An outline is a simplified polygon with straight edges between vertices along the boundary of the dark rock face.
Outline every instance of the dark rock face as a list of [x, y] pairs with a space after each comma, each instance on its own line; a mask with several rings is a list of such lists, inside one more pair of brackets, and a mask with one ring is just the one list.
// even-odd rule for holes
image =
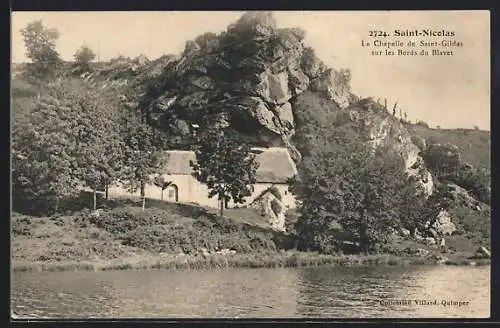
[[[169, 75], [173, 83], [163, 86], [162, 93], [149, 103], [149, 111], [161, 116], [175, 114], [191, 123], [199, 124], [202, 130], [206, 116], [219, 112], [226, 112], [230, 122], [240, 121], [230, 127], [240, 131], [239, 126], [253, 126], [257, 143], [264, 145], [271, 143], [289, 147], [295, 159], [301, 157], [288, 141], [295, 131], [292, 98], [309, 89], [313, 89], [339, 104], [342, 108], [347, 106], [350, 95], [349, 81], [345, 80], [345, 71], [330, 70], [316, 57], [313, 50], [303, 45], [304, 32], [298, 28], [278, 29], [270, 12], [248, 12], [219, 35], [207, 33], [187, 42], [182, 56], [177, 59], [174, 69], [162, 74]], [[157, 101], [165, 98], [174, 99], [166, 111], [165, 101]]]

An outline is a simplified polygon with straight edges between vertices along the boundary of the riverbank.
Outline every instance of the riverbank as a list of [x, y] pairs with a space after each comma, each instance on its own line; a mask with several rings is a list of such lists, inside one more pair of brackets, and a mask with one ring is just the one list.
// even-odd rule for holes
[[138, 256], [127, 257], [111, 260], [79, 261], [81, 262], [69, 261], [52, 262], [48, 261], [37, 261], [33, 262], [23, 261], [12, 261], [12, 271], [23, 272], [87, 271], [125, 270], [153, 270], [157, 269], [174, 270], [197, 270], [214, 269], [218, 270], [230, 268], [286, 268], [332, 266], [371, 266], [375, 265], [394, 266], [444, 264], [445, 265], [465, 265], [469, 266], [490, 265], [490, 259], [474, 259], [460, 258], [446, 259], [438, 257], [400, 257], [386, 254], [370, 255], [352, 255], [340, 256], [303, 252], [286, 252], [271, 254], [239, 254], [223, 255], [217, 254], [206, 256], [178, 255], [162, 254], [158, 255]]
[[329, 255], [312, 252], [299, 252], [295, 249], [292, 235], [272, 230], [265, 219], [251, 209], [237, 209], [229, 210], [223, 220], [208, 210], [195, 205], [162, 203], [158, 204], [149, 203], [150, 207], [144, 211], [134, 203], [107, 203], [98, 214], [85, 210], [45, 217], [35, 217], [17, 213], [12, 216], [11, 258], [13, 271], [59, 271], [88, 270], [92, 271], [111, 270], [165, 269], [182, 270], [241, 268], [268, 268], [324, 266], [413, 265], [422, 264], [476, 265], [489, 264], [489, 259], [473, 259], [477, 246], [473, 240], [459, 235], [448, 238], [449, 251], [443, 255], [437, 245], [426, 245], [407, 238], [394, 236], [388, 254], [366, 255]]

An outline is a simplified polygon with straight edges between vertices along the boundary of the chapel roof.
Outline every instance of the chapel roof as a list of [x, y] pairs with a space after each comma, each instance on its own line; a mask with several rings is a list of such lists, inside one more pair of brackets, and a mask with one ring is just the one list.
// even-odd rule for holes
[[[251, 150], [256, 156], [256, 160], [259, 164], [256, 174], [257, 183], [286, 183], [288, 179], [294, 177], [297, 173], [295, 164], [289, 154], [288, 149], [279, 147], [265, 148], [259, 148], [255, 147]], [[167, 157], [165, 169], [166, 174], [175, 175], [191, 175], [192, 169], [190, 165], [190, 161], [196, 162], [196, 157], [194, 151], [176, 150], [170, 150], [166, 152]]]

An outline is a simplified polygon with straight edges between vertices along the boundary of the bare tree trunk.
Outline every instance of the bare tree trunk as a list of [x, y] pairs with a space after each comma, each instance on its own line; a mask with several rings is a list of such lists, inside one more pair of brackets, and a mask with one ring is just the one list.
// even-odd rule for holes
[[161, 189], [161, 199], [163, 202], [163, 197], [164, 189]]
[[94, 185], [93, 192], [93, 210], [96, 211], [97, 205], [96, 189]]
[[56, 196], [55, 203], [55, 207], [54, 212], [57, 213], [59, 209], [59, 197]]
[[109, 184], [107, 180], [105, 183], [105, 199], [108, 200], [109, 196]]
[[221, 196], [220, 203], [220, 216], [222, 219], [223, 215], [224, 203], [224, 199], [221, 195], [220, 198]]
[[142, 210], [145, 210], [145, 185], [142, 181], [141, 184], [141, 190], [142, 206]]

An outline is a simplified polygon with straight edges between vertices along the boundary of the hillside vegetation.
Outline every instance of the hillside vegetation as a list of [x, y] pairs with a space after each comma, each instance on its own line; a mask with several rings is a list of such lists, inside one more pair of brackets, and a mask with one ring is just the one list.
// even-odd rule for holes
[[[20, 214], [13, 218], [15, 257], [29, 261], [57, 261], [66, 258], [91, 260], [92, 256], [121, 257], [127, 252], [140, 254], [216, 252], [221, 249], [233, 250], [239, 254], [286, 251], [290, 248], [333, 255], [348, 252], [381, 252], [403, 255], [407, 248], [424, 248], [439, 253], [436, 243], [445, 238], [450, 241], [449, 254], [472, 253], [477, 246], [489, 247], [491, 207], [490, 132], [461, 129], [431, 129], [422, 124], [410, 124], [399, 119], [371, 98], [360, 98], [350, 90], [350, 69], [327, 67], [304, 41], [304, 31], [296, 28], [278, 28], [270, 12], [248, 12], [220, 34], [207, 33], [187, 41], [183, 52], [151, 60], [142, 56], [131, 58], [118, 57], [108, 62], [92, 63], [92, 52], [82, 46], [78, 53], [87, 55], [87, 61], [64, 62], [58, 56], [54, 42], [46, 45], [47, 58], [33, 52], [32, 63], [14, 66], [12, 85], [12, 162], [13, 206]], [[216, 211], [186, 204], [177, 205], [147, 200], [143, 188], [162, 167], [160, 155], [165, 149], [203, 149], [201, 157], [212, 158], [213, 145], [201, 146], [211, 136], [217, 136], [219, 146], [234, 135], [238, 146], [285, 146], [297, 165], [298, 175], [289, 184], [300, 202], [296, 211], [288, 214], [287, 233], [273, 232], [268, 221], [248, 208], [228, 210], [218, 217]], [[130, 191], [142, 190], [142, 205], [88, 200], [86, 207], [104, 210], [98, 215], [84, 209], [66, 216], [63, 203], [84, 187], [95, 191], [121, 181]], [[234, 194], [253, 180], [248, 178], [235, 187]], [[45, 31], [39, 22], [29, 26], [41, 33]], [[207, 170], [206, 181], [216, 181]], [[219, 171], [230, 170], [231, 160]], [[63, 241], [65, 235], [73, 236], [71, 241]]]
[[435, 129], [416, 124], [407, 124], [406, 127], [411, 133], [426, 140], [428, 144], [439, 143], [443, 144], [448, 143], [457, 146], [462, 156], [463, 161], [477, 167], [484, 167], [489, 169], [491, 166], [491, 135], [490, 131], [484, 131], [473, 129]]

